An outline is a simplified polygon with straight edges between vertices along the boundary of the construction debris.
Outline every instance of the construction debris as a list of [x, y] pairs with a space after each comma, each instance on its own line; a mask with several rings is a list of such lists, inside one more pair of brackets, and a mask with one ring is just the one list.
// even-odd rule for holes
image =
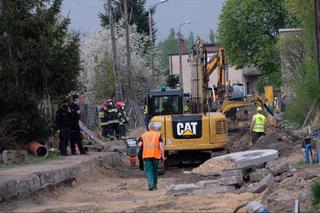
[[255, 171], [249, 174], [250, 183], [251, 182], [258, 182], [260, 181], [270, 174], [270, 172], [265, 170], [261, 171]]
[[4, 150], [2, 154], [2, 161], [6, 164], [10, 163], [11, 164], [20, 164], [25, 162], [27, 158], [27, 151], [25, 150]]
[[198, 167], [192, 170], [193, 173], [198, 174], [204, 174], [219, 173], [223, 171], [223, 170], [232, 169], [236, 168], [237, 166], [236, 162], [232, 159], [230, 157], [226, 157], [224, 158], [213, 158], [208, 160], [204, 163], [202, 164]]
[[275, 179], [273, 175], [271, 174], [270, 174], [264, 178], [258, 183], [254, 187], [254, 188], [250, 190], [253, 193], [260, 193], [264, 191], [265, 189], [269, 187], [274, 183]]
[[282, 164], [284, 165], [280, 165], [275, 168], [272, 170], [271, 171], [272, 175], [275, 176], [281, 175], [281, 174], [286, 172], [290, 170], [290, 168], [289, 164]]

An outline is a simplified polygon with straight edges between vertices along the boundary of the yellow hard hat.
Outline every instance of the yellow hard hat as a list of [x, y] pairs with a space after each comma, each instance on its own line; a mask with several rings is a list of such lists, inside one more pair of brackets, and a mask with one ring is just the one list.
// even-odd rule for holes
[[260, 112], [262, 112], [262, 107], [257, 107], [257, 111]]

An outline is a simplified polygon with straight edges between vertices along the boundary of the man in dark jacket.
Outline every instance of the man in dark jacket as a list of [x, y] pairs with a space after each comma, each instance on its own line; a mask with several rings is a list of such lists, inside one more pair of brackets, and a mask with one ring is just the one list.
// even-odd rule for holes
[[56, 125], [59, 136], [60, 141], [59, 146], [59, 148], [61, 155], [66, 156], [67, 156], [67, 149], [68, 143], [70, 139], [71, 131], [71, 110], [69, 106], [68, 105], [67, 99], [66, 97], [58, 111], [56, 113]]
[[76, 144], [78, 147], [81, 155], [82, 154], [87, 154], [83, 146], [82, 141], [79, 123], [80, 118], [81, 114], [79, 104], [79, 96], [77, 95], [73, 95], [72, 100], [73, 98], [73, 101], [70, 107], [71, 109], [72, 116], [71, 129], [71, 137], [70, 141], [71, 153], [73, 155], [77, 155], [76, 148]]

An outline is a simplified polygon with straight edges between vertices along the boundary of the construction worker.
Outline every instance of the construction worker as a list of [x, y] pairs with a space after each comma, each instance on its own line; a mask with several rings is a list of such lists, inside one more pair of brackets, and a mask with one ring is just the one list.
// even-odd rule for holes
[[126, 135], [126, 128], [127, 122], [128, 124], [126, 112], [124, 108], [125, 107], [125, 103], [123, 102], [117, 102], [116, 105], [118, 108], [119, 123], [119, 134], [121, 139], [124, 139]]
[[141, 149], [142, 146], [142, 157], [144, 162], [144, 166], [147, 178], [148, 186], [148, 190], [150, 191], [155, 190], [157, 189], [157, 185], [158, 167], [159, 160], [165, 160], [164, 154], [164, 150], [163, 141], [161, 135], [156, 131], [156, 127], [154, 123], [150, 122], [148, 126], [149, 131], [143, 134], [139, 140], [139, 144], [138, 144]]
[[259, 138], [265, 134], [265, 128], [266, 118], [262, 113], [262, 107], [257, 107], [257, 114], [256, 114], [253, 116], [251, 126], [250, 131], [252, 134], [252, 143], [255, 143]]
[[189, 113], [190, 109], [190, 101], [188, 100], [186, 100], [184, 107], [184, 113]]
[[56, 125], [57, 131], [59, 135], [60, 142], [59, 144], [59, 148], [61, 155], [66, 156], [67, 156], [67, 147], [70, 139], [71, 131], [71, 116], [72, 116], [70, 107], [69, 106], [67, 96], [63, 101], [61, 106], [59, 109], [56, 113]]
[[108, 134], [107, 127], [109, 123], [108, 121], [107, 112], [107, 103], [105, 102], [100, 105], [100, 110], [98, 116], [100, 119], [100, 124], [102, 131], [102, 136], [107, 139], [110, 139]]
[[80, 152], [80, 154], [88, 154], [85, 150], [83, 146], [82, 141], [79, 123], [81, 114], [80, 110], [79, 101], [79, 96], [77, 95], [73, 95], [72, 98], [73, 101], [70, 107], [72, 115], [71, 130], [71, 140], [70, 138], [71, 154], [73, 155], [77, 155], [76, 149], [76, 145], [77, 145]]

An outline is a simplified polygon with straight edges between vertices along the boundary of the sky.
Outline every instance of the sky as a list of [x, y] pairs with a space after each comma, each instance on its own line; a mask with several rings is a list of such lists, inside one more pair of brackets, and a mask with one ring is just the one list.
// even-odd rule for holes
[[[215, 32], [217, 29], [218, 19], [224, 0], [167, 0], [169, 1], [158, 6], [156, 12], [153, 17], [156, 24], [157, 32], [157, 42], [165, 39], [169, 33], [170, 29], [173, 28], [177, 31], [180, 24], [190, 19], [190, 24], [181, 27], [181, 32], [186, 38], [192, 30], [195, 36], [200, 36], [203, 40], [208, 40], [210, 28]], [[61, 12], [63, 16], [69, 16], [71, 19], [71, 28], [82, 33], [87, 33], [96, 26], [100, 26], [100, 21], [98, 15], [99, 12], [103, 12], [103, 3], [107, 0], [64, 0]], [[146, 0], [146, 6], [148, 10], [150, 5], [160, 2], [160, 0]]]

